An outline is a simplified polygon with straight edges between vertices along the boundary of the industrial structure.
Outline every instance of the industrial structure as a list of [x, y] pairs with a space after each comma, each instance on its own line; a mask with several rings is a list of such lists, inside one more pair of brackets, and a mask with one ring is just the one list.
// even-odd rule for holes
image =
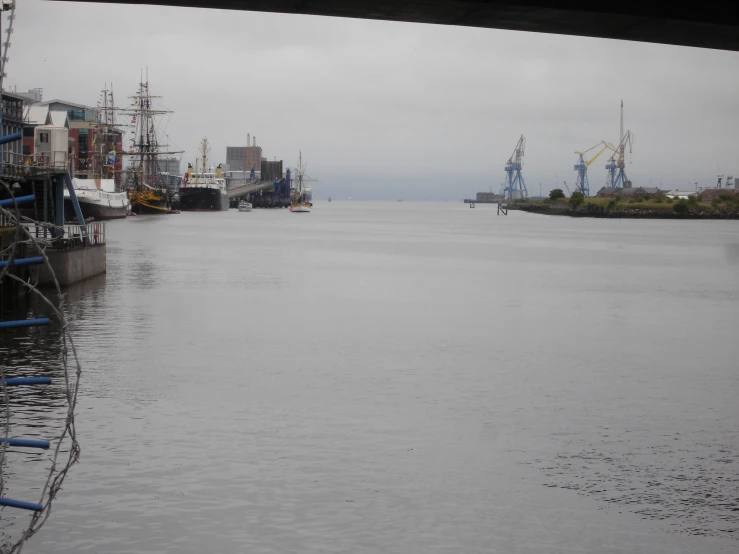
[[611, 149], [613, 153], [607, 165], [605, 166], [608, 172], [606, 186], [613, 189], [620, 188], [627, 188], [631, 187], [631, 182], [627, 178], [625, 170], [625, 150], [627, 143], [629, 146], [629, 153], [632, 154], [632, 147], [633, 135], [629, 129], [624, 135], [623, 126], [623, 101], [621, 101], [620, 136], [619, 144], [617, 148], [604, 141], [604, 144]]
[[525, 139], [522, 134], [511, 156], [508, 160], [505, 166], [506, 176], [506, 181], [504, 187], [504, 198], [511, 200], [518, 198], [527, 198], [528, 195], [524, 179], [521, 173], [525, 146]]
[[243, 171], [248, 173], [253, 170], [260, 171], [261, 165], [263, 159], [262, 154], [262, 148], [256, 145], [256, 136], [247, 135], [247, 146], [231, 146], [227, 147], [226, 160], [226, 164], [231, 171]]
[[576, 192], [581, 192], [584, 196], [588, 197], [590, 193], [587, 171], [589, 167], [609, 146], [605, 144], [602, 149], [589, 159], [584, 158], [586, 154], [597, 147], [602, 143], [599, 143], [584, 151], [584, 152], [577, 151], [574, 153], [578, 154], [578, 162], [574, 165], [574, 169], [577, 171], [577, 175], [575, 189]]

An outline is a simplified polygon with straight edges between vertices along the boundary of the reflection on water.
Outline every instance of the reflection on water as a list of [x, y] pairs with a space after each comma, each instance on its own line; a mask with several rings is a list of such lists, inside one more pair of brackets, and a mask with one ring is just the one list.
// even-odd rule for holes
[[621, 507], [646, 518], [669, 521], [674, 531], [699, 535], [732, 536], [739, 531], [739, 478], [736, 473], [739, 457], [736, 451], [736, 438], [727, 444], [706, 441], [701, 432], [693, 438], [677, 435], [663, 437], [663, 442], [623, 452], [617, 452], [590, 448], [585, 451], [564, 453], [549, 461], [535, 460], [549, 480], [547, 486], [572, 490]]
[[[350, 203], [322, 203], [306, 218], [281, 210], [132, 218], [109, 223], [108, 274], [67, 291], [65, 307], [84, 369], [78, 420], [83, 462], [74, 468], [47, 526], [33, 540], [34, 552], [474, 552], [649, 553], [728, 552], [737, 550], [739, 419], [736, 331], [739, 327], [739, 275], [730, 253], [737, 232], [734, 222], [619, 221], [554, 218], [517, 213], [499, 219], [486, 205], [470, 211], [464, 204]], [[0, 348], [16, 375], [59, 371], [59, 338], [52, 327], [3, 336]], [[24, 391], [17, 422], [38, 436], [52, 432], [62, 415], [57, 389]]]

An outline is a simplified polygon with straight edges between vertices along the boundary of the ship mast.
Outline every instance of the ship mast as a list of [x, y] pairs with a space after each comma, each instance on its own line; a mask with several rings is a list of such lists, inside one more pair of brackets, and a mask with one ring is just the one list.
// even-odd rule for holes
[[147, 78], [146, 82], [142, 72], [138, 90], [134, 96], [130, 97], [133, 101], [133, 109], [125, 110], [123, 113], [131, 117], [132, 132], [131, 145], [128, 154], [133, 157], [132, 167], [128, 171], [130, 175], [125, 188], [139, 190], [145, 187], [150, 188], [163, 188], [159, 172], [158, 159], [160, 155], [179, 154], [183, 152], [161, 152], [157, 137], [154, 116], [171, 113], [167, 110], [153, 109], [152, 99], [161, 97], [151, 95], [149, 88], [147, 68]]
[[303, 191], [303, 180], [302, 157], [302, 151], [300, 151], [299, 155], [298, 178], [298, 187], [299, 195], [302, 195]]
[[[116, 137], [122, 134], [116, 121], [115, 113], [117, 109], [114, 102], [111, 82], [109, 91], [107, 81], [104, 88], [101, 92], [101, 99], [98, 103], [97, 114], [97, 122], [93, 133], [92, 164], [92, 170], [91, 174], [94, 179], [103, 179], [108, 177], [108, 173], [113, 173], [117, 188], [120, 184], [120, 177], [115, 170], [116, 157], [122, 153], [118, 149]], [[108, 154], [112, 150], [115, 154], [112, 163], [108, 163]]]
[[207, 143], [208, 139], [207, 138], [203, 138], [202, 143], [202, 172], [203, 174], [207, 173]]

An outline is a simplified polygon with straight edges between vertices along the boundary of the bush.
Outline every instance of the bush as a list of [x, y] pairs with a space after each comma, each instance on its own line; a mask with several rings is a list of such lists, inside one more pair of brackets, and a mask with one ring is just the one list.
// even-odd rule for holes
[[722, 202], [721, 198], [720, 197], [716, 197], [712, 200], [711, 204], [716, 207], [720, 205]]
[[607, 210], [611, 210], [615, 208], [617, 204], [617, 199], [613, 198], [615, 199], [610, 200], [607, 206]]
[[549, 198], [552, 202], [560, 198], [565, 198], [565, 195], [562, 189], [553, 189], [550, 193]]
[[686, 214], [689, 210], [688, 206], [688, 202], [684, 199], [680, 199], [677, 203], [676, 202], [673, 208], [675, 212], [682, 215]]
[[730, 193], [724, 192], [718, 195], [719, 198], [723, 201], [729, 201], [733, 200], [735, 195]]
[[585, 202], [585, 197], [582, 192], [576, 191], [572, 195], [569, 202], [572, 208], [576, 209]]
[[688, 206], [691, 208], [697, 208], [698, 202], [697, 197], [695, 196], [690, 196], [687, 201]]
[[673, 202], [673, 198], [669, 197], [667, 197], [666, 202], [670, 204], [674, 203]]
[[703, 195], [704, 194], [700, 193], [696, 195], [698, 202], [703, 202]]

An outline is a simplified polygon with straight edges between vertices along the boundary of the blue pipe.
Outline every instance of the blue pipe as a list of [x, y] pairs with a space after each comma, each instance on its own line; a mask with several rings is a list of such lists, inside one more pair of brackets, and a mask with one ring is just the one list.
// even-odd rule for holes
[[7, 328], [29, 327], [34, 326], [41, 326], [48, 325], [50, 321], [49, 318], [40, 318], [36, 319], [32, 319], [11, 321], [0, 321], [0, 329]]
[[[19, 204], [27, 202], [31, 202], [35, 200], [35, 195], [29, 195], [27, 196], [19, 197], [15, 198], [15, 203]], [[3, 200], [0, 200], [0, 207], [5, 207], [13, 205], [13, 199], [7, 199]]]
[[[20, 377], [18, 378], [9, 378], [5, 380], [5, 385], [8, 386], [33, 385], [40, 384], [51, 384], [51, 377]], [[1, 380], [0, 384], [2, 384]]]
[[[18, 259], [14, 259], [10, 265], [16, 266], [31, 265], [39, 264], [44, 263], [44, 257], [43, 256], [39, 257], [23, 258]], [[0, 269], [5, 267], [10, 263], [7, 261], [0, 261]]]
[[20, 132], [0, 137], [0, 145], [19, 140], [22, 138], [22, 134], [23, 133]]
[[[75, 191], [72, 179], [69, 173], [65, 173], [63, 177], [64, 181], [66, 184], [74, 210], [78, 223], [82, 228], [87, 229], [85, 220], [84, 220]], [[62, 194], [61, 198], [58, 197], [56, 201], [61, 203], [58, 205], [63, 205], [63, 191], [60, 193]], [[87, 231], [85, 231], [85, 241], [88, 245], [90, 244], [89, 239], [87, 236]], [[62, 223], [57, 223], [58, 227], [63, 225], [63, 209], [62, 211]]]
[[7, 498], [0, 498], [0, 506], [5, 506], [23, 509], [33, 511], [41, 511], [44, 507], [40, 504], [38, 504], [20, 501]]
[[[48, 449], [50, 445], [49, 441], [38, 440], [22, 439], [12, 439], [7, 439], [8, 445], [12, 447], [20, 447], [35, 448]], [[6, 442], [6, 438], [0, 438], [0, 444]]]

